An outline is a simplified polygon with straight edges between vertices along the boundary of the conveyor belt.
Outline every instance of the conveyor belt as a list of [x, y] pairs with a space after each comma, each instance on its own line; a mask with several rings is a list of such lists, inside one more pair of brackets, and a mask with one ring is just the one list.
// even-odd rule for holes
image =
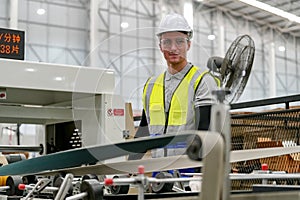
[[[72, 168], [67, 168], [59, 170], [44, 171], [36, 174], [43, 175], [54, 175], [60, 172], [69, 173], [76, 175], [84, 175], [92, 172], [99, 175], [117, 174], [132, 173], [136, 173], [138, 165], [144, 165], [145, 169], [145, 172], [152, 172], [156, 170], [164, 171], [162, 170], [181, 169], [188, 168], [199, 167], [203, 166], [203, 162], [195, 161], [190, 159], [185, 155], [180, 156], [174, 156], [162, 158], [135, 160], [120, 162], [101, 164], [97, 164], [93, 165], [76, 167]], [[231, 151], [230, 163], [236, 162], [262, 158], [282, 155], [291, 153], [300, 152], [300, 146], [296, 146], [294, 147], [283, 147], [269, 148], [253, 149], [245, 150]]]
[[63, 169], [66, 168], [80, 166], [86, 164], [95, 164], [96, 162], [131, 154], [138, 153], [146, 152], [148, 150], [156, 148], [161, 148], [167, 145], [173, 145], [179, 142], [186, 141], [195, 137], [195, 131], [190, 131], [190, 134], [168, 135], [161, 136], [150, 138], [149, 137], [145, 138], [138, 139], [131, 141], [113, 144], [94, 146], [86, 148], [82, 148], [55, 153], [18, 162], [7, 165], [0, 168], [0, 175], [14, 175], [35, 174], [47, 170]]

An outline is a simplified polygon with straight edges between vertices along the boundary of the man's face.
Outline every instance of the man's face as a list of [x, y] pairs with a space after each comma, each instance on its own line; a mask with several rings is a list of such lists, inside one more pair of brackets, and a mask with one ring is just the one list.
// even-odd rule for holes
[[165, 58], [169, 65], [177, 65], [181, 63], [186, 62], [187, 51], [189, 50], [190, 46], [190, 42], [187, 35], [183, 33], [179, 32], [168, 32], [162, 34], [160, 39], [160, 43], [159, 45], [162, 52]]

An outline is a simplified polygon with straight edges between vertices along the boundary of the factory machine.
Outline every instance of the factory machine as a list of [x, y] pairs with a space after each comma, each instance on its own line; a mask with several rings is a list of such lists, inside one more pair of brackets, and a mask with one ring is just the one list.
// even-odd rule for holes
[[0, 85], [0, 123], [33, 124], [39, 124], [44, 125], [42, 132], [46, 134], [38, 134], [36, 140], [44, 149], [43, 154], [86, 146], [116, 142], [123, 140], [123, 134], [125, 127], [125, 104], [120, 96], [114, 94], [114, 73], [112, 70], [90, 67], [43, 63], [12, 60], [4, 59], [0, 59], [1, 72]]
[[[239, 188], [245, 185], [244, 179], [266, 179], [266, 174], [253, 177], [248, 174], [239, 174], [238, 180], [234, 185], [234, 174], [229, 174], [231, 165], [239, 169], [244, 169], [240, 164], [253, 159], [260, 159], [299, 152], [299, 140], [298, 123], [290, 125], [289, 121], [298, 122], [298, 111], [295, 117], [273, 115], [260, 117], [258, 120], [265, 122], [265, 118], [270, 119], [283, 120], [283, 129], [291, 128], [297, 132], [288, 132], [287, 137], [297, 135], [297, 146], [289, 148], [282, 147], [271, 152], [269, 147], [251, 151], [241, 145], [250, 141], [257, 142], [256, 138], [247, 139], [249, 128], [256, 124], [260, 127], [276, 127], [267, 120], [267, 124], [262, 125], [255, 121], [258, 114], [253, 114], [245, 116], [230, 115], [228, 103], [232, 105], [241, 95], [249, 77], [254, 56], [254, 44], [250, 36], [244, 35], [236, 39], [231, 45], [224, 58], [218, 57], [213, 57], [208, 60], [208, 67], [214, 75], [220, 79], [222, 89], [227, 88], [231, 93], [226, 90], [214, 91], [218, 98], [219, 104], [213, 106], [210, 130], [201, 132], [194, 131], [181, 135], [166, 135], [161, 138], [143, 138], [136, 140], [123, 142], [127, 132], [125, 128], [125, 104], [120, 96], [114, 94], [114, 72], [110, 70], [90, 67], [74, 66], [8, 60], [0, 59], [1, 72], [2, 76], [0, 80], [0, 123], [33, 124], [40, 124], [44, 126], [42, 134], [38, 134], [38, 142], [46, 155], [1, 167], [0, 171], [2, 175], [26, 175], [26, 171], [31, 174], [45, 172], [51, 179], [30, 180], [33, 176], [23, 176], [22, 180], [16, 176], [10, 176], [0, 177], [0, 182], [7, 182], [0, 189], [6, 195], [0, 195], [0, 199], [32, 199], [36, 194], [40, 195], [42, 190], [51, 190], [51, 195], [41, 198], [59, 200], [90, 199], [136, 199], [140, 200], [147, 199], [194, 199], [209, 200], [249, 199], [257, 200], [264, 199], [299, 199], [299, 187], [294, 191], [283, 191], [281, 186], [279, 191], [273, 186], [270, 192], [251, 193], [250, 191], [233, 191], [235, 184]], [[124, 161], [125, 157], [129, 152], [124, 150], [133, 149], [139, 153], [164, 146], [177, 141], [190, 143], [184, 156], [169, 158], [132, 161]], [[201, 180], [192, 178], [186, 179], [170, 176], [163, 172], [161, 177], [150, 178], [144, 175], [145, 168], [150, 172], [159, 169], [167, 170], [172, 169], [179, 169], [187, 166], [192, 167], [202, 167], [203, 173]], [[137, 170], [133, 168], [138, 168], [137, 176], [123, 178], [114, 176], [112, 179], [98, 180], [91, 174], [87, 174], [77, 179], [74, 174], [81, 175], [86, 172], [102, 175], [115, 174], [115, 172], [130, 172], [134, 175]], [[202, 181], [201, 191], [194, 192], [185, 191], [181, 184], [184, 181]], [[100, 163], [91, 162], [96, 160], [87, 156], [81, 156], [80, 159], [72, 158], [70, 163], [67, 155], [86, 155], [91, 153], [84, 151], [90, 147], [91, 152], [97, 152]], [[150, 185], [154, 192], [162, 193], [167, 189], [174, 192], [160, 195], [144, 194], [144, 190]], [[267, 145], [277, 142], [271, 134], [258, 130], [259, 134], [264, 133], [263, 138], [268, 139]], [[138, 195], [131, 196], [127, 194], [130, 184], [138, 188]], [[64, 176], [62, 174], [52, 175], [66, 170], [70, 172]], [[280, 174], [269, 174], [281, 178], [286, 176]], [[26, 190], [25, 197], [20, 185]], [[290, 174], [295, 176], [299, 181], [299, 174]], [[39, 161], [46, 161], [49, 167]], [[233, 152], [236, 146], [239, 151]], [[34, 186], [27, 183], [34, 182]], [[60, 169], [60, 160], [63, 165]], [[174, 183], [179, 184], [173, 188]], [[113, 157], [115, 162], [110, 162]], [[235, 131], [237, 127], [243, 127]]]

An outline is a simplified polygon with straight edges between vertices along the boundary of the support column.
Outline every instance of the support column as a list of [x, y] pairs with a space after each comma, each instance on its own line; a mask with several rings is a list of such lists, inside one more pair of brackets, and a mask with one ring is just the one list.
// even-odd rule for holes
[[269, 80], [270, 86], [269, 97], [275, 97], [276, 95], [276, 75], [275, 58], [275, 45], [273, 36], [273, 32], [271, 32], [271, 37], [272, 39], [270, 45], [270, 51], [269, 58], [270, 62], [269, 69]]
[[[192, 0], [188, 0], [182, 1], [180, 0], [180, 2], [183, 2], [182, 9], [183, 7], [182, 15], [184, 16], [188, 23], [190, 27], [194, 30], [193, 23], [194, 12], [192, 11], [194, 10], [193, 7], [193, 2]], [[194, 54], [191, 52], [193, 52], [193, 48], [192, 46], [194, 45], [191, 45], [190, 53], [188, 53], [188, 60], [193, 61], [194, 59]]]
[[217, 52], [220, 57], [225, 57], [225, 34], [224, 27], [223, 14], [221, 11], [217, 13], [218, 27], [218, 33], [217, 37], [218, 41], [218, 52]]
[[186, 19], [188, 22], [188, 23], [193, 30], [193, 15], [194, 17], [193, 12], [193, 1], [191, 0], [186, 0], [185, 2], [184, 0], [183, 9], [183, 15]]
[[13, 29], [17, 29], [18, 27], [18, 0], [11, 0], [9, 1], [10, 5], [9, 10], [10, 8], [9, 17], [10, 17], [9, 24], [9, 28]]
[[99, 19], [98, 13], [99, 5], [99, 0], [90, 0], [90, 48], [89, 57], [90, 61], [89, 65], [94, 67], [97, 66], [97, 48], [99, 44], [100, 40], [98, 31], [97, 30], [97, 24], [100, 24]]

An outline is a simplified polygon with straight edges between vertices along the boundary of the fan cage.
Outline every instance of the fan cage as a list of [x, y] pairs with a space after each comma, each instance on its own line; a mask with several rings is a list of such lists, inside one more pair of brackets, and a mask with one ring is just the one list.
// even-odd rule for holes
[[221, 67], [221, 84], [223, 88], [228, 88], [231, 93], [225, 97], [228, 103], [236, 102], [242, 94], [249, 78], [254, 58], [255, 48], [254, 42], [249, 35], [243, 35], [235, 39], [231, 45], [226, 53], [224, 60]]

